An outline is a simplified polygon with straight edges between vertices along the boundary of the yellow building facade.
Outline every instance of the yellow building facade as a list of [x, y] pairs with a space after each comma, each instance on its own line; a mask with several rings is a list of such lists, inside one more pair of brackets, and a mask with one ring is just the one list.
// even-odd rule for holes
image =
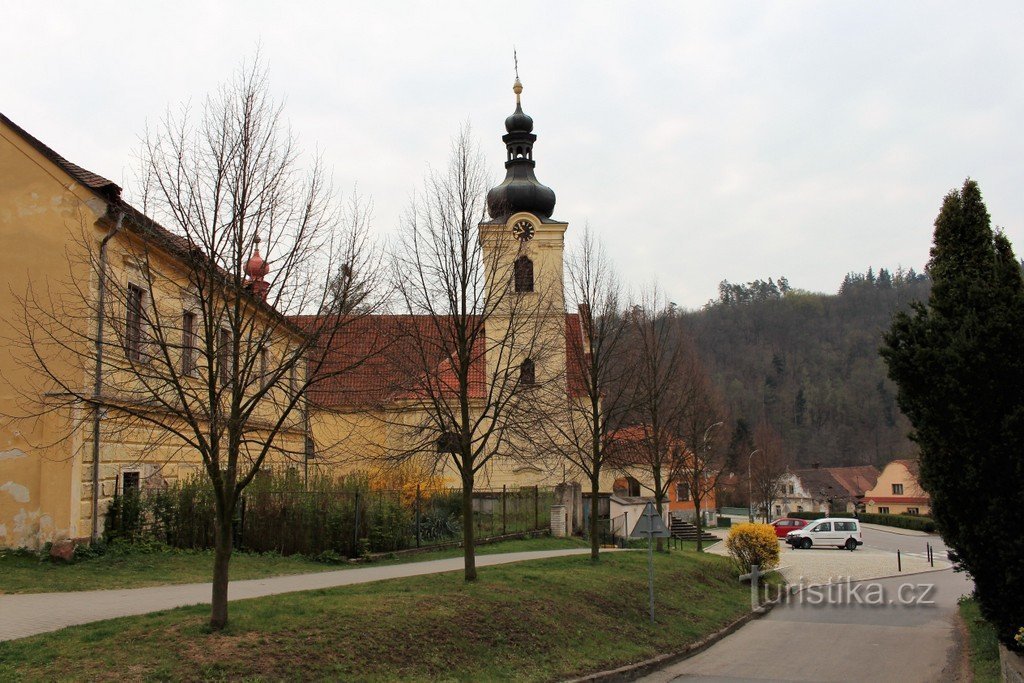
[[918, 465], [916, 461], [903, 459], [890, 462], [883, 469], [874, 487], [864, 493], [864, 511], [869, 513], [884, 514], [903, 514], [930, 515], [930, 498], [920, 485], [918, 479]]
[[[133, 379], [123, 371], [125, 349], [110, 350], [113, 331], [109, 321], [132, 313], [115, 310], [98, 313], [99, 282], [97, 260], [101, 253], [108, 288], [131, 293], [133, 287], [152, 318], [177, 319], [190, 309], [187, 274], [174, 238], [123, 202], [116, 184], [71, 163], [9, 119], [0, 114], [0, 264], [7, 282], [0, 289], [0, 314], [5, 331], [0, 358], [0, 546], [38, 548], [54, 539], [94, 537], [102, 528], [102, 517], [114, 494], [125, 487], [155, 486], [198, 471], [202, 465], [199, 453], [165, 429], [128, 419], [113, 406], [99, 412], [59, 391], [59, 386], [76, 387], [75, 393], [108, 395], [132, 385]], [[306, 425], [299, 419], [285, 428], [278, 439], [280, 452], [304, 452]], [[96, 321], [106, 320], [108, 362], [95, 365]], [[280, 325], [282, 349], [301, 332]], [[275, 410], [270, 401], [266, 410], [268, 419]]]

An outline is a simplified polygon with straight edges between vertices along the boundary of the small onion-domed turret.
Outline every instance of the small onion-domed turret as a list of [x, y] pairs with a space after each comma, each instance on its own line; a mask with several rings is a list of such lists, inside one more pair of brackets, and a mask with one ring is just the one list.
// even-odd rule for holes
[[243, 270], [247, 278], [246, 286], [255, 294], [265, 301], [270, 287], [270, 284], [264, 279], [270, 271], [269, 263], [260, 255], [259, 249], [260, 239], [258, 234], [255, 239], [255, 245], [253, 254], [246, 263]]
[[246, 263], [244, 269], [245, 275], [254, 280], [263, 278], [269, 273], [270, 269], [269, 265], [261, 256], [259, 250], [260, 238], [257, 236], [255, 240], [255, 247], [252, 257]]
[[487, 196], [488, 212], [493, 220], [505, 220], [513, 214], [522, 211], [529, 212], [541, 218], [551, 218], [556, 200], [554, 191], [539, 182], [534, 173], [535, 163], [532, 152], [536, 136], [532, 132], [534, 123], [532, 118], [523, 112], [520, 97], [523, 87], [517, 77], [513, 89], [516, 96], [516, 111], [505, 120], [507, 134], [502, 137], [507, 149], [506, 176], [503, 182], [489, 191]]

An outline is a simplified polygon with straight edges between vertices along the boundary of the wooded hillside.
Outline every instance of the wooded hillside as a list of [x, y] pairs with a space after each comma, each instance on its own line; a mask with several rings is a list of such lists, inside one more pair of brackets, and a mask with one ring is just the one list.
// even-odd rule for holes
[[753, 429], [763, 418], [781, 434], [788, 459], [797, 466], [826, 465], [883, 464], [895, 458], [915, 457], [916, 447], [906, 437], [911, 426], [895, 404], [895, 386], [889, 381], [878, 351], [883, 330], [889, 327], [894, 312], [907, 309], [911, 301], [927, 299], [930, 286], [928, 276], [910, 271], [871, 270], [846, 275], [836, 295], [811, 293], [791, 288], [786, 278], [742, 284], [721, 283], [719, 298], [708, 303], [702, 310], [681, 314], [695, 338], [705, 362], [729, 406], [735, 425], [730, 452], [733, 466], [743, 467], [752, 446]]

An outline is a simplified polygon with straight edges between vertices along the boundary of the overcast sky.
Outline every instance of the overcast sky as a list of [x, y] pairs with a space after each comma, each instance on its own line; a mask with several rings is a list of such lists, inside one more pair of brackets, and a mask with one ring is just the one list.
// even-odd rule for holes
[[1019, 255], [1024, 251], [1024, 2], [1008, 2], [630, 3], [564, 2], [360, 3], [112, 3], [4, 3], [0, 39], [5, 59], [1, 111], [74, 162], [121, 183], [131, 199], [133, 158], [146, 123], [154, 123], [166, 108], [188, 100], [197, 102], [261, 46], [274, 91], [306, 149], [321, 149], [341, 190], [357, 187], [374, 201], [376, 230], [389, 234], [429, 164], [444, 164], [451, 137], [469, 120], [499, 182], [504, 175], [503, 120], [514, 109], [512, 48], [518, 48], [524, 108], [535, 120], [537, 177], [557, 193], [555, 217], [570, 223], [570, 240], [588, 223], [603, 237], [625, 278], [635, 286], [656, 278], [679, 304], [696, 308], [717, 294], [717, 284], [786, 275], [793, 286], [834, 293], [845, 272], [879, 265], [921, 268], [927, 259], [932, 224], [944, 194], [970, 176], [979, 181], [995, 225], [1004, 227]]

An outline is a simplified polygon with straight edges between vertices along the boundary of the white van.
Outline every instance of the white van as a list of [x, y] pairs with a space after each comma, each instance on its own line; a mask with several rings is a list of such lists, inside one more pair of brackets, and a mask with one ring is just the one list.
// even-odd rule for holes
[[816, 546], [821, 547], [838, 547], [853, 551], [863, 543], [859, 521], [855, 519], [843, 518], [824, 518], [812, 522], [802, 529], [789, 532], [786, 537], [786, 542], [794, 548], [808, 549]]

